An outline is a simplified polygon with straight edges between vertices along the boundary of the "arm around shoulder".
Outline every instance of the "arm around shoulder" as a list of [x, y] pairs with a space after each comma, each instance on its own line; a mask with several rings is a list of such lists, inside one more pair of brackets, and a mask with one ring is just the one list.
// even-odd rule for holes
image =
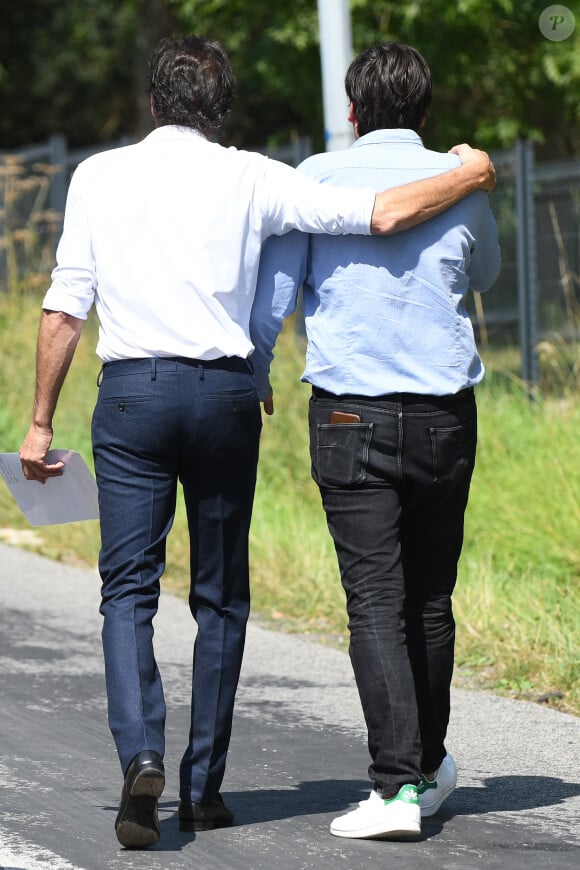
[[490, 191], [495, 187], [495, 169], [487, 153], [463, 144], [454, 147], [451, 151], [457, 154], [462, 161], [462, 165], [437, 176], [398, 187], [377, 194], [371, 222], [371, 233], [376, 234], [387, 234], [407, 229], [425, 221], [441, 213], [469, 194], [478, 189]]

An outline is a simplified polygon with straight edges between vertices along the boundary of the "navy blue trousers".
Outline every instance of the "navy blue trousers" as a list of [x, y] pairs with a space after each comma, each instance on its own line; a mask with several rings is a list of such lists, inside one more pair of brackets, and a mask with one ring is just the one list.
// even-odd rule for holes
[[[335, 396], [316, 390], [310, 404], [310, 433], [313, 476], [319, 486], [330, 532], [334, 541], [347, 602], [350, 636], [350, 656], [368, 729], [370, 759], [369, 776], [386, 793], [393, 794], [405, 783], [419, 783], [420, 773], [436, 771], [445, 754], [445, 740], [450, 712], [450, 686], [453, 672], [455, 629], [451, 600], [463, 541], [464, 517], [475, 460], [477, 433], [476, 405], [472, 389], [448, 398], [398, 394], [375, 398]], [[361, 422], [329, 423], [332, 410], [357, 414]]]
[[224, 358], [210, 362], [179, 359], [122, 360], [104, 365], [92, 426], [93, 449], [100, 507], [101, 543], [99, 566], [102, 582], [103, 645], [109, 721], [123, 772], [136, 754], [148, 748], [164, 755], [165, 700], [153, 646], [153, 626], [166, 559], [166, 539], [174, 519], [178, 483], [183, 487], [190, 537], [190, 610], [198, 626], [193, 653], [191, 730], [180, 768], [180, 798], [197, 802], [213, 801], [222, 783], [231, 732], [234, 701], [241, 667], [249, 605], [248, 538], [255, 485], [261, 415], [253, 378], [246, 360]]

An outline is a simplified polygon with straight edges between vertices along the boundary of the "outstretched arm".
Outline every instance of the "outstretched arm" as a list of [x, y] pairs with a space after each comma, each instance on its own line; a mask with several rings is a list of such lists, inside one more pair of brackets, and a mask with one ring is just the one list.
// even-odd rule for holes
[[371, 222], [371, 233], [376, 234], [386, 234], [407, 229], [425, 221], [439, 214], [472, 192], [479, 189], [490, 191], [495, 187], [495, 169], [488, 155], [465, 144], [453, 147], [451, 151], [459, 156], [462, 162], [461, 166], [431, 178], [403, 185], [377, 194]]
[[43, 310], [38, 334], [36, 366], [36, 385], [32, 420], [29, 430], [19, 450], [24, 476], [29, 480], [36, 480], [44, 484], [47, 478], [62, 475], [63, 462], [52, 465], [46, 463], [46, 454], [50, 447], [53, 435], [52, 422], [61, 388], [73, 358], [84, 321], [59, 311]]

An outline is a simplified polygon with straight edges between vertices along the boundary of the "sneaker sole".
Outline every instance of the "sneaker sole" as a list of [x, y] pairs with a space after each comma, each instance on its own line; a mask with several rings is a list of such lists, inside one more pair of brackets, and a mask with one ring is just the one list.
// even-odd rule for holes
[[438, 812], [444, 802], [452, 793], [455, 789], [455, 785], [454, 785], [439, 793], [438, 792], [437, 801], [431, 805], [425, 806], [420, 805], [420, 813], [422, 818], [430, 817]]
[[331, 826], [330, 831], [332, 835], [345, 838], [386, 839], [406, 839], [418, 837], [421, 833], [421, 824], [419, 824], [385, 830], [383, 826], [373, 826], [363, 829], [354, 829], [349, 831], [336, 829]]

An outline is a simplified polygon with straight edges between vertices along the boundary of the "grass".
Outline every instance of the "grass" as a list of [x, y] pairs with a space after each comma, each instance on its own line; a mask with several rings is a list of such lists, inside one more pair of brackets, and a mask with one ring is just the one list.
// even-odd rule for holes
[[[578, 532], [580, 515], [580, 409], [569, 379], [531, 403], [516, 379], [517, 354], [509, 350], [487, 352], [488, 376], [478, 391], [480, 430], [478, 458], [466, 524], [466, 538], [454, 600], [458, 626], [456, 683], [545, 702], [564, 711], [580, 714], [578, 639], [580, 635], [580, 549]], [[251, 535], [253, 613], [265, 623], [284, 630], [302, 632], [347, 648], [345, 607], [332, 544], [316, 487], [310, 479], [307, 422], [308, 388], [299, 382], [304, 354], [289, 324], [281, 336], [273, 370], [276, 414], [264, 420], [259, 475]], [[39, 292], [0, 297], [0, 341], [9, 351], [0, 370], [0, 450], [16, 451], [28, 426], [34, 381], [33, 358], [39, 307]], [[55, 446], [79, 449], [90, 463], [90, 423], [99, 365], [95, 355], [96, 323], [88, 320], [55, 417]], [[90, 522], [35, 529], [32, 542], [24, 537], [30, 530], [3, 483], [0, 487], [0, 539], [16, 541], [54, 559], [95, 566], [98, 553], [98, 523]], [[188, 580], [188, 547], [184, 507], [181, 500], [169, 542], [165, 588], [186, 595]]]
[[[490, 352], [487, 379], [478, 390], [480, 427], [478, 457], [466, 522], [466, 536], [454, 601], [458, 628], [457, 653], [457, 683], [484, 686], [519, 697], [540, 699], [560, 709], [580, 713], [578, 640], [580, 636], [580, 543], [578, 533], [580, 514], [580, 411], [574, 394], [530, 402], [513, 372], [518, 360], [513, 351]], [[295, 386], [302, 366], [302, 355], [288, 331], [273, 368], [277, 414], [265, 422], [260, 477], [253, 530], [253, 586], [259, 609], [275, 621], [346, 644], [344, 602], [332, 546], [314, 484], [310, 481], [306, 421], [308, 388]]]

